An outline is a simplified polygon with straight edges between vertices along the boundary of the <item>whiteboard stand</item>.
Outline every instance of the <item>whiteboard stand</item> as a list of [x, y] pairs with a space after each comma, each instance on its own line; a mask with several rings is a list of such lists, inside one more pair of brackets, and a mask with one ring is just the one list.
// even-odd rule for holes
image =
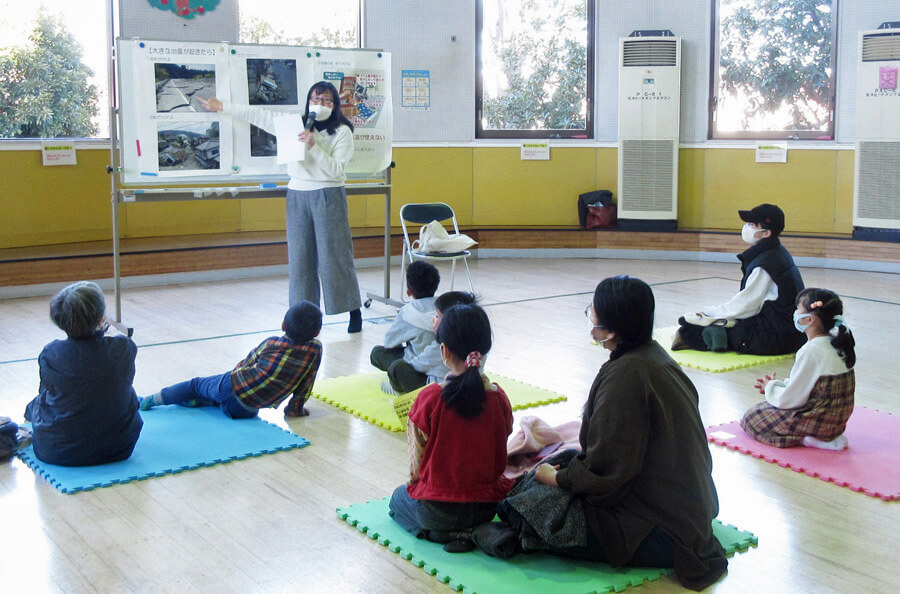
[[[259, 183], [259, 178], [271, 180], [276, 174], [262, 173], [252, 178], [248, 177], [236, 181], [237, 185], [230, 179], [214, 180], [203, 178], [178, 177], [158, 185], [134, 176], [134, 164], [129, 164], [130, 154], [122, 151], [123, 141], [130, 145], [131, 139], [122, 112], [133, 109], [133, 100], [118, 93], [124, 88], [131, 89], [132, 85], [127, 72], [119, 72], [117, 67], [128, 61], [132, 46], [144, 47], [144, 42], [131, 38], [126, 45], [117, 44], [115, 34], [115, 0], [106, 0], [107, 22], [109, 102], [110, 158], [107, 170], [110, 175], [112, 214], [114, 297], [115, 316], [109, 323], [130, 337], [134, 330], [122, 322], [121, 286], [120, 203], [286, 197], [287, 187], [284, 183]], [[385, 196], [384, 225], [384, 296], [368, 292], [365, 303], [368, 308], [373, 300], [400, 307], [402, 303], [390, 299], [390, 231], [391, 195], [391, 164], [379, 173], [350, 174], [345, 186], [347, 195], [381, 194]], [[365, 56], [357, 55], [357, 59], [384, 60], [385, 101], [382, 107], [387, 115], [387, 126], [390, 126], [390, 55], [379, 50], [347, 50], [354, 53], [363, 52]], [[319, 48], [297, 48], [291, 50], [311, 59], [314, 51], [317, 60], [320, 56]], [[178, 184], [200, 184], [221, 183], [222, 187], [186, 187]], [[203, 48], [215, 54], [219, 49]], [[138, 158], [141, 144], [136, 140]], [[382, 167], [383, 160], [372, 167]], [[344, 51], [329, 48], [328, 52]], [[222, 45], [218, 43], [206, 43], [212, 46]], [[390, 149], [389, 134], [386, 146]], [[170, 42], [153, 41], [157, 44]], [[156, 175], [151, 172], [141, 175]]]
[[[121, 272], [120, 231], [118, 222], [119, 205], [123, 203], [136, 203], [259, 198], [285, 198], [287, 193], [287, 185], [281, 185], [271, 188], [266, 184], [251, 186], [232, 186], [199, 188], [171, 187], [157, 187], [144, 188], [120, 187], [113, 174], [113, 259], [114, 273], [115, 319], [110, 321], [119, 331], [131, 337], [134, 329], [122, 323], [121, 306]], [[391, 165], [383, 172], [380, 181], [372, 182], [372, 176], [365, 176], [366, 182], [353, 182], [351, 177], [345, 187], [347, 195], [384, 195], [384, 295], [367, 292], [365, 306], [369, 307], [373, 300], [400, 308], [404, 304], [390, 298], [390, 249], [391, 229], [390, 225], [391, 203]], [[109, 167], [114, 170], [114, 164]]]

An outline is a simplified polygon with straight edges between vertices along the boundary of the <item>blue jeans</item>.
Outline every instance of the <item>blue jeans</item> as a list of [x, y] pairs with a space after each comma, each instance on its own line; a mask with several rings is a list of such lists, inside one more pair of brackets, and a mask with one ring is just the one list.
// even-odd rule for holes
[[395, 489], [389, 504], [389, 515], [403, 528], [418, 538], [423, 538], [428, 531], [445, 532], [468, 529], [492, 520], [495, 515], [496, 503], [473, 502], [445, 502], [413, 499], [408, 493], [406, 485], [401, 485]]
[[229, 417], [233, 419], [255, 418], [258, 414], [258, 409], [248, 407], [241, 403], [234, 393], [231, 381], [231, 371], [223, 374], [205, 377], [196, 377], [190, 380], [176, 384], [161, 390], [162, 399], [165, 404], [180, 404], [188, 406], [217, 406]]

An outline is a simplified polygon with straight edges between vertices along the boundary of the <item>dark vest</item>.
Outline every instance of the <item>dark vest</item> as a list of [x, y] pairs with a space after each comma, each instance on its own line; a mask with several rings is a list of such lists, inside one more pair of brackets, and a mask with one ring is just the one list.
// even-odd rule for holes
[[742, 291], [750, 274], [757, 268], [761, 268], [772, 278], [778, 289], [777, 300], [765, 302], [759, 315], [763, 326], [768, 326], [767, 330], [776, 334], [797, 334], [793, 321], [796, 296], [804, 287], [801, 276], [790, 254], [781, 244], [777, 236], [763, 239], [738, 256], [742, 264], [743, 277], [741, 283]]

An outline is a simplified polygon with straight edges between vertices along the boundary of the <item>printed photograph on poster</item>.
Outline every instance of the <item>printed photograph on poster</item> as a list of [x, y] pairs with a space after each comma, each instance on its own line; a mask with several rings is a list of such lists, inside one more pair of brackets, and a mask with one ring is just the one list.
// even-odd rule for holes
[[277, 155], [277, 140], [275, 136], [256, 126], [250, 124], [250, 157], [271, 157]]
[[248, 58], [246, 62], [248, 89], [248, 101], [250, 105], [298, 105], [297, 72], [296, 59], [252, 59]]
[[358, 128], [367, 128], [375, 126], [384, 106], [386, 93], [385, 77], [383, 71], [357, 71], [352, 73], [336, 72], [325, 72], [323, 78], [335, 84], [339, 91], [342, 113]]
[[156, 63], [154, 67], [154, 73], [156, 92], [156, 112], [161, 113], [205, 112], [198, 102], [197, 97], [207, 98], [216, 96], [216, 79], [215, 66], [211, 64], [190, 64]]
[[159, 172], [220, 169], [220, 150], [219, 121], [190, 121], [179, 122], [167, 121], [157, 123], [158, 164]]

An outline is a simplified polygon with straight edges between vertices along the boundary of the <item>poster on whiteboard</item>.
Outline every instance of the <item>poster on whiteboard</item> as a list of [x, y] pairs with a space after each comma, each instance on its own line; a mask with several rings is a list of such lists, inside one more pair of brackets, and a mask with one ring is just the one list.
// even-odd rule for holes
[[230, 86], [230, 75], [225, 44], [160, 41], [141, 41], [130, 45], [128, 50], [120, 53], [120, 86], [129, 90], [120, 94], [120, 115], [122, 119], [121, 158], [123, 169], [131, 179], [152, 182], [155, 178], [176, 180], [219, 178], [232, 168], [231, 123], [219, 114], [206, 112], [197, 99], [227, 93]]
[[390, 75], [391, 69], [390, 56], [381, 52], [341, 52], [334, 50], [321, 50], [313, 65], [313, 79], [329, 81], [338, 89], [342, 113], [354, 126], [354, 158], [350, 166], [351, 171], [357, 173], [370, 173], [384, 170], [391, 162], [393, 115], [390, 88]]
[[202, 183], [238, 183], [244, 180], [278, 181], [286, 178], [286, 166], [279, 162], [275, 131], [262, 129], [224, 113], [205, 111], [198, 99], [215, 97], [233, 104], [248, 105], [273, 112], [273, 117], [302, 116], [310, 86], [321, 80], [331, 81], [339, 92], [342, 112], [354, 126], [354, 156], [347, 173], [363, 174], [380, 172], [390, 164], [393, 126], [390, 75], [390, 54], [366, 50], [321, 49], [293, 46], [182, 42], [118, 39], [120, 149], [123, 182], [127, 184]]

